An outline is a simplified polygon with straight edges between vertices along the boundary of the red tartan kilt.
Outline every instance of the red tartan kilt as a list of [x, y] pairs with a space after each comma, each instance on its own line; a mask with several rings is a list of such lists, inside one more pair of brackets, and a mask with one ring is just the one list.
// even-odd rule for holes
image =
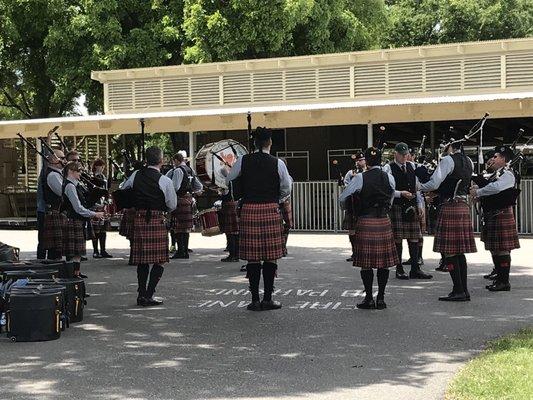
[[62, 254], [66, 257], [85, 256], [86, 251], [85, 221], [76, 219], [65, 218], [65, 221], [63, 225], [63, 239]]
[[477, 251], [474, 238], [473, 229], [469, 206], [465, 201], [454, 201], [448, 202], [441, 205], [437, 219], [435, 230], [435, 236], [433, 250], [434, 252], [443, 253], [449, 255], [458, 254], [473, 253]]
[[485, 213], [484, 218], [484, 225], [481, 234], [481, 239], [485, 245], [485, 249], [488, 250], [497, 252], [510, 251], [514, 249], [520, 248], [517, 230], [512, 207], [507, 208], [493, 213]]
[[393, 205], [391, 209], [390, 216], [393, 232], [395, 240], [409, 239], [414, 240], [418, 240], [422, 237], [421, 230], [421, 222], [418, 213], [418, 208], [413, 221], [408, 221], [406, 222], [402, 220], [402, 207], [398, 205]]
[[238, 201], [223, 201], [221, 210], [220, 215], [219, 223], [221, 232], [228, 234], [239, 234], [239, 224], [237, 212]]
[[176, 209], [172, 213], [172, 227], [175, 233], [184, 233], [189, 232], [193, 229], [192, 197], [189, 195], [184, 197], [178, 197], [177, 201], [177, 205]]
[[135, 212], [133, 225], [134, 227], [131, 240], [132, 240], [130, 252], [130, 265], [147, 264], [163, 264], [169, 262], [168, 241], [168, 233], [165, 222], [164, 216], [162, 211], [152, 210], [150, 221], [146, 221], [147, 210], [139, 210]]
[[45, 215], [44, 221], [43, 240], [43, 245], [44, 249], [49, 250], [55, 250], [61, 255], [63, 244], [63, 226], [65, 222], [65, 216], [57, 211], [48, 211]]
[[103, 232], [105, 232], [109, 229], [110, 223], [109, 225], [109, 220], [93, 219], [92, 218], [91, 223], [93, 236], [97, 237], [96, 236]]
[[294, 225], [293, 224], [292, 207], [290, 201], [291, 200], [287, 200], [282, 203], [280, 203], [280, 207], [284, 224], [284, 230], [287, 231], [291, 229], [293, 229]]
[[353, 265], [356, 267], [367, 268], [387, 268], [398, 264], [399, 261], [393, 235], [391, 222], [388, 217], [382, 217], [380, 218], [363, 216], [358, 219], [358, 224], [355, 236], [355, 248]]
[[131, 238], [133, 231], [133, 223], [134, 219], [135, 211], [134, 209], [124, 209], [123, 212], [120, 223], [119, 228], [119, 235], [126, 237], [127, 239], [131, 239]]
[[276, 260], [282, 258], [283, 254], [283, 220], [277, 203], [269, 203], [265, 204], [244, 204], [241, 209], [240, 215], [239, 232], [239, 257], [244, 260], [251, 261], [261, 261]]

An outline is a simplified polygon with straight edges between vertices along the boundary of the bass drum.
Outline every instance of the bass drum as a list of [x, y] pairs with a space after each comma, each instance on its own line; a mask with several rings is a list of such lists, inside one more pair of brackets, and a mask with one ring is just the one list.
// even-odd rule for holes
[[226, 163], [233, 165], [236, 159], [248, 153], [246, 147], [234, 140], [230, 139], [226, 139], [218, 142], [206, 144], [198, 151], [196, 158], [196, 172], [199, 179], [205, 186], [213, 190], [222, 189], [227, 189], [225, 178], [221, 171]]

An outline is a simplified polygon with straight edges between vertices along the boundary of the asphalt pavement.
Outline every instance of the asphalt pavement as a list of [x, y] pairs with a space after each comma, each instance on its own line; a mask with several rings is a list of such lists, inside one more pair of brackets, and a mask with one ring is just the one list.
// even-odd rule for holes
[[[344, 260], [349, 255], [347, 235], [292, 234], [289, 240], [289, 256], [280, 262], [275, 298], [283, 303], [282, 310], [255, 312], [245, 310], [250, 298], [244, 273], [238, 271], [242, 263], [221, 263], [223, 237], [206, 238], [194, 233], [190, 243], [194, 251], [189, 260], [176, 260], [167, 265], [156, 295], [165, 299], [164, 306], [150, 309], [136, 306], [136, 268], [127, 265], [127, 241], [111, 232], [108, 247], [116, 258], [92, 260], [82, 263], [82, 269], [89, 277], [87, 284], [90, 295], [83, 322], [72, 325], [57, 341], [32, 343], [10, 343], [4, 334], [0, 340], [0, 399], [181, 399], [321, 399], [402, 399], [417, 400], [442, 399], [448, 383], [461, 366], [483, 348], [486, 341], [533, 324], [533, 239], [521, 239], [522, 248], [513, 253], [512, 292], [489, 293], [481, 276], [491, 269], [490, 256], [478, 242], [478, 253], [469, 255], [469, 286], [473, 301], [466, 303], [445, 303], [437, 301], [437, 297], [448, 293], [451, 285], [448, 274], [435, 272], [436, 254], [431, 252], [432, 239], [427, 237], [424, 252], [425, 270], [436, 274], [433, 280], [397, 281], [391, 273], [386, 297], [388, 309], [367, 311], [354, 308], [363, 295], [359, 272]], [[36, 233], [32, 231], [0, 231], [0, 240], [21, 247], [23, 257], [34, 257]]]

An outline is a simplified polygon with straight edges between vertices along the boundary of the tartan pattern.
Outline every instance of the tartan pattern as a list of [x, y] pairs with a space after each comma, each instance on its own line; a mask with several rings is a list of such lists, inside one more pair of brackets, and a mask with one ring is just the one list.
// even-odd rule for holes
[[240, 215], [239, 238], [239, 258], [249, 261], [267, 261], [280, 259], [283, 255], [283, 226], [282, 217], [277, 203], [267, 203], [265, 204], [244, 204], [241, 209]]
[[60, 255], [62, 251], [63, 241], [63, 225], [65, 221], [65, 216], [58, 211], [54, 210], [46, 212], [44, 220], [43, 241], [43, 248], [46, 250], [56, 250]]
[[163, 211], [151, 210], [151, 217], [149, 222], [146, 221], [147, 210], [137, 210], [134, 215], [134, 220], [133, 224], [134, 228], [131, 240], [130, 257], [129, 265], [148, 264], [163, 264], [169, 262], [168, 243], [168, 232], [166, 226]]
[[191, 195], [187, 195], [185, 196], [177, 198], [177, 205], [176, 209], [172, 213], [172, 227], [175, 233], [187, 233], [191, 231], [193, 227], [193, 223], [192, 204], [193, 204]]
[[395, 240], [410, 239], [414, 240], [418, 240], [422, 237], [421, 228], [421, 221], [418, 214], [418, 208], [415, 215], [415, 219], [412, 221], [407, 221], [409, 222], [402, 221], [402, 207], [399, 205], [392, 205], [390, 213], [390, 217], [394, 236]]
[[228, 234], [239, 234], [239, 224], [237, 212], [238, 201], [223, 201], [221, 210], [220, 215], [219, 223], [221, 232]]
[[387, 268], [398, 264], [399, 262], [393, 235], [391, 222], [388, 216], [379, 218], [373, 217], [360, 217], [358, 221], [358, 227], [355, 238], [357, 244], [355, 248], [353, 264], [355, 267], [366, 268]]
[[447, 255], [473, 253], [477, 251], [474, 239], [473, 228], [468, 204], [464, 201], [451, 201], [441, 205], [437, 219], [435, 230], [435, 236], [433, 250], [434, 252], [443, 253]]
[[133, 233], [133, 223], [134, 219], [135, 211], [134, 209], [124, 209], [122, 215], [119, 227], [119, 235], [123, 236], [130, 240]]
[[93, 219], [91, 221], [93, 235], [95, 239], [100, 233], [108, 231], [108, 230], [110, 226], [109, 220]]
[[510, 207], [491, 213], [485, 213], [484, 218], [484, 225], [481, 234], [481, 239], [484, 243], [486, 250], [495, 251], [495, 252], [510, 251], [514, 249], [520, 248], [517, 230], [512, 207]]
[[85, 221], [76, 219], [66, 218], [63, 225], [63, 239], [62, 252], [63, 256], [69, 258], [77, 256], [85, 256], [86, 251]]

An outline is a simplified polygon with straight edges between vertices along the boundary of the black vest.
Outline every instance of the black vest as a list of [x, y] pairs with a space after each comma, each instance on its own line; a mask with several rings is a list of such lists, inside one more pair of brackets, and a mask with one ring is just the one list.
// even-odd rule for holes
[[374, 168], [362, 173], [363, 183], [362, 189], [359, 195], [361, 204], [359, 216], [385, 216], [390, 208], [390, 201], [394, 190], [390, 187], [389, 179], [387, 173], [378, 168]]
[[159, 188], [159, 181], [162, 176], [160, 172], [153, 168], [145, 167], [137, 171], [133, 183], [134, 207], [138, 210], [157, 210], [166, 211], [167, 208], [163, 191]]
[[244, 155], [242, 159], [241, 172], [242, 197], [244, 203], [278, 203], [280, 196], [280, 179], [278, 171], [278, 159], [267, 153], [260, 152]]
[[[66, 195], [65, 192], [67, 185], [71, 185], [74, 186], [74, 183], [65, 178], [65, 182], [63, 188], [63, 200], [61, 206], [61, 211], [66, 213], [67, 217], [71, 219], [86, 220], [86, 218], [80, 215], [75, 211], [73, 206], [69, 199]], [[85, 192], [82, 187], [78, 183], [75, 187], [76, 192], [82, 206], [87, 208], [87, 204], [85, 196]]]
[[[406, 173], [402, 172], [401, 168], [394, 162], [390, 163], [391, 172], [395, 180], [395, 189], [398, 191], [408, 191], [414, 194], [416, 193], [416, 178], [415, 171], [411, 163], [407, 162], [406, 165]], [[393, 204], [402, 206], [409, 204], [416, 203], [416, 198], [409, 200], [401, 197], [394, 199]]]
[[[438, 192], [440, 196], [443, 200], [454, 198], [454, 191], [458, 196], [464, 196], [468, 194], [472, 177], [473, 169], [470, 159], [462, 153], [457, 153], [450, 155], [454, 162], [454, 168], [451, 174], [448, 175], [439, 187]], [[455, 192], [456, 186], [457, 186], [457, 191]], [[460, 179], [461, 182], [457, 185]]]
[[180, 165], [174, 169], [173, 174], [176, 172], [176, 168], [181, 170], [183, 174], [183, 178], [181, 182], [180, 188], [178, 189], [177, 194], [178, 196], [182, 196], [192, 191], [192, 184], [193, 172], [191, 168], [189, 166], [185, 165]]
[[48, 167], [43, 175], [43, 191], [44, 197], [47, 207], [50, 206], [50, 208], [55, 210], [59, 210], [61, 203], [61, 196], [56, 195], [52, 190], [47, 183], [47, 179], [49, 174], [54, 173], [61, 175], [61, 173]]
[[[512, 187], [502, 191], [493, 195], [481, 197], [480, 200], [483, 211], [486, 212], [494, 211], [508, 208], [510, 206], [515, 206], [521, 190], [517, 188], [517, 180], [515, 175], [515, 185]], [[496, 172], [488, 178], [488, 183], [496, 181], [498, 177], [498, 172]], [[504, 173], [514, 173], [510, 170], [505, 170]]]

